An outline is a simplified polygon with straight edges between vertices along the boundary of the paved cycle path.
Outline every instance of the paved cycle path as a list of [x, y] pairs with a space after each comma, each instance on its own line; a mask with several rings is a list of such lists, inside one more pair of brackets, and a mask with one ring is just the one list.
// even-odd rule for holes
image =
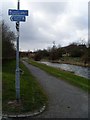
[[41, 114], [35, 117], [40, 118], [88, 118], [88, 93], [87, 93], [84, 91], [74, 86], [73, 86], [66, 82], [50, 75], [45, 72], [42, 70], [36, 67], [31, 65], [24, 61], [23, 62], [25, 65], [30, 71], [37, 79], [45, 91], [48, 96], [49, 100], [48, 106], [46, 110]]

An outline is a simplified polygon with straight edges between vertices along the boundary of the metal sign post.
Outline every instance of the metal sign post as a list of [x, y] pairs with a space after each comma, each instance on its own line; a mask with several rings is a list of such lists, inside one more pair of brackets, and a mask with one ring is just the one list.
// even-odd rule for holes
[[[17, 45], [16, 58], [16, 99], [18, 103], [20, 99], [20, 75], [19, 62], [19, 25], [20, 25], [19, 21], [17, 22], [16, 22], [17, 36]], [[19, 11], [20, 7], [20, 0], [18, 0], [17, 8]]]
[[17, 6], [17, 10], [13, 9], [9, 9], [8, 11], [8, 15], [12, 15], [10, 18], [11, 21], [16, 21], [16, 25], [17, 35], [17, 44], [16, 57], [16, 80], [15, 78], [16, 85], [15, 83], [16, 91], [16, 99], [18, 103], [20, 100], [20, 74], [19, 61], [19, 33], [20, 35], [19, 31], [20, 21], [25, 22], [26, 19], [25, 16], [28, 16], [28, 10], [20, 10], [20, 0], [18, 0]]

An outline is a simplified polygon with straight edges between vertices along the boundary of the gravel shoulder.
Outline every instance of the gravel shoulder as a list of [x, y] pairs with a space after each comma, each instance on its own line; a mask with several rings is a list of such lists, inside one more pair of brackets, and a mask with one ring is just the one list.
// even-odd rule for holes
[[47, 111], [45, 111], [41, 114], [35, 117], [38, 118], [88, 118], [88, 93], [87, 93], [84, 91], [74, 86], [73, 86], [66, 82], [62, 80], [56, 78], [48, 74], [42, 70], [36, 67], [31, 65], [24, 61], [23, 62], [30, 71], [37, 79], [40, 84], [41, 84], [45, 91], [48, 96], [49, 100], [48, 106], [46, 110]]

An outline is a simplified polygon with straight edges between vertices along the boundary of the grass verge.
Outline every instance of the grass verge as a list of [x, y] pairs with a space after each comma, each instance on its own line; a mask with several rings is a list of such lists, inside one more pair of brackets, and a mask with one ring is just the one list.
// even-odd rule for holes
[[20, 103], [18, 104], [16, 104], [15, 97], [15, 93], [16, 95], [15, 90], [15, 60], [11, 60], [7, 62], [6, 61], [3, 65], [2, 72], [2, 110], [3, 114], [20, 114], [28, 112], [34, 112], [36, 110], [40, 109], [43, 105], [47, 103], [47, 97], [44, 92], [42, 88], [39, 84], [36, 79], [28, 70], [22, 63], [20, 63], [20, 67], [24, 72], [25, 73], [21, 75], [20, 82], [20, 98], [21, 96]]
[[81, 88], [85, 90], [90, 92], [90, 80], [83, 77], [78, 76], [73, 73], [71, 73], [67, 71], [62, 70], [60, 69], [45, 65], [46, 64], [39, 63], [35, 61], [31, 60], [30, 59], [29, 63], [35, 66], [40, 68], [41, 69], [54, 76], [61, 79], [66, 81]]

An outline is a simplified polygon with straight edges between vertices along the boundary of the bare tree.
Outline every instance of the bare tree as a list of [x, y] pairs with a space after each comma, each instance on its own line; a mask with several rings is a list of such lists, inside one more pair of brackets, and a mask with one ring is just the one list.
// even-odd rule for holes
[[5, 59], [9, 59], [15, 57], [15, 49], [14, 42], [16, 38], [14, 32], [10, 30], [10, 28], [6, 25], [4, 21], [2, 23], [2, 58]]

